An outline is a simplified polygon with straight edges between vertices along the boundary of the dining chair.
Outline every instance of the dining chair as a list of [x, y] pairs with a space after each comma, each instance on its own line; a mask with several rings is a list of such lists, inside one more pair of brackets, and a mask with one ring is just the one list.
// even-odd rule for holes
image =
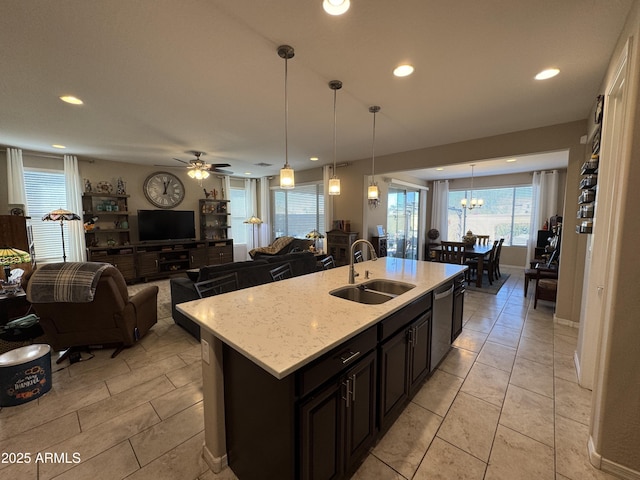
[[442, 263], [450, 263], [463, 265], [465, 260], [464, 256], [465, 248], [465, 243], [461, 242], [454, 242], [442, 241], [441, 244], [441, 249], [438, 256], [438, 261]]
[[354, 259], [356, 263], [360, 263], [364, 261], [362, 251], [358, 250], [354, 252]]
[[486, 246], [489, 245], [489, 240], [490, 236], [488, 235], [477, 235], [477, 239], [478, 245]]
[[325, 270], [330, 269], [335, 267], [335, 262], [333, 256], [330, 255], [319, 261], [321, 263], [323, 270]]
[[236, 290], [239, 288], [237, 271], [232, 273], [200, 282], [195, 283], [194, 286], [200, 298], [203, 298]]
[[495, 277], [497, 280], [500, 276], [501, 278], [500, 265], [500, 256], [502, 247], [504, 240], [504, 238], [500, 238], [496, 254], [495, 263]]
[[482, 275], [486, 270], [490, 286], [493, 284], [493, 280], [497, 278], [495, 272], [495, 268], [496, 253], [498, 248], [499, 242], [498, 240], [495, 240], [492, 247], [487, 256], [487, 258], [483, 259], [483, 271], [481, 272], [478, 271], [478, 267], [479, 263], [477, 258], [468, 259], [465, 263], [469, 268], [470, 276], [471, 278], [471, 272], [476, 272], [476, 275]]
[[291, 263], [287, 263], [280, 266], [270, 270], [271, 278], [272, 276], [273, 281], [279, 281], [288, 278], [292, 277]]

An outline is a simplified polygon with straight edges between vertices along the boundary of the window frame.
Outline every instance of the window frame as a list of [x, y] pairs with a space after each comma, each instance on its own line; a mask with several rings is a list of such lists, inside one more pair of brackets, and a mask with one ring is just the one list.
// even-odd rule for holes
[[[318, 182], [310, 182], [296, 185], [296, 188], [291, 190], [277, 187], [271, 187], [270, 200], [272, 206], [271, 213], [272, 238], [277, 238], [281, 236], [293, 236], [299, 238], [304, 238], [306, 234], [314, 229], [321, 233], [326, 232], [325, 217], [326, 199], [324, 193], [324, 183], [320, 181]], [[291, 214], [289, 212], [289, 197], [292, 195], [300, 194], [301, 190], [311, 186], [315, 187], [315, 213], [315, 221], [313, 226], [304, 232], [300, 231], [296, 232], [292, 232], [289, 224], [289, 218]], [[278, 220], [278, 215], [283, 215], [278, 210], [278, 202], [276, 196], [279, 194], [284, 195], [284, 229], [280, 230], [281, 225]]]

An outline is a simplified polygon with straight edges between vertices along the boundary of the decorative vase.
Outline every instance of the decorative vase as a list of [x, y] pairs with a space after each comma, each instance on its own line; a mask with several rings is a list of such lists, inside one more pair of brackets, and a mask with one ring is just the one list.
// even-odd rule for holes
[[473, 246], [475, 245], [477, 240], [477, 236], [473, 234], [474, 233], [471, 230], [467, 231], [466, 235], [462, 237], [462, 240], [466, 245]]

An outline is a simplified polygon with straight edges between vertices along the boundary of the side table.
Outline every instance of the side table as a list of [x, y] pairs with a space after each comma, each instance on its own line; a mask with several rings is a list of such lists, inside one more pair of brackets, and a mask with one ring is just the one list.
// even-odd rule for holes
[[31, 306], [26, 298], [26, 293], [21, 290], [21, 291], [11, 295], [4, 294], [0, 294], [0, 325], [4, 325], [11, 319], [26, 315], [28, 312]]

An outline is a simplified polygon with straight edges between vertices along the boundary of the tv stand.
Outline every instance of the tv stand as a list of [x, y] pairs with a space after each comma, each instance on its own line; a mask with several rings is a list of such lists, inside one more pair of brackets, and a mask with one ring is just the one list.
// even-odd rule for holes
[[131, 283], [166, 277], [192, 269], [204, 266], [233, 262], [233, 239], [222, 239], [220, 240], [178, 240], [174, 242], [143, 242], [126, 245], [87, 248], [87, 257], [88, 261], [111, 263], [120, 270], [127, 282]]

